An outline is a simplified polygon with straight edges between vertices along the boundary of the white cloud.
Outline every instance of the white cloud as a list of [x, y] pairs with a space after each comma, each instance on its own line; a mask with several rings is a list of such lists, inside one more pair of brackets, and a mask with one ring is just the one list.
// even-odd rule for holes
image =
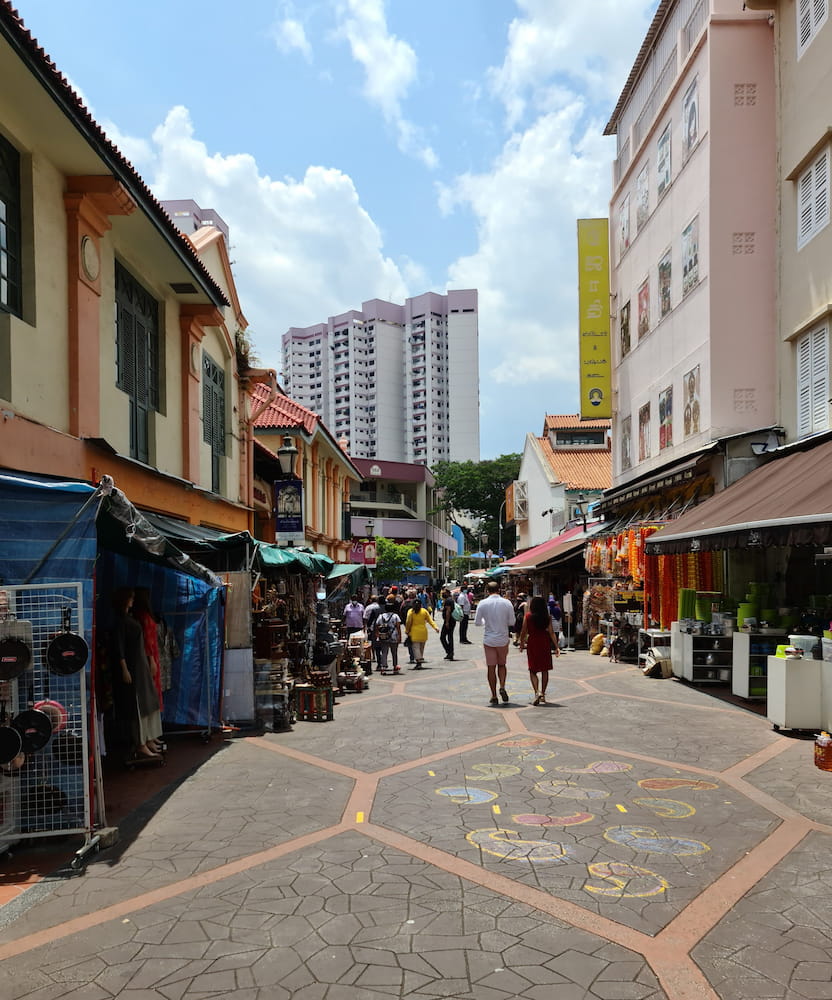
[[448, 287], [479, 289], [480, 358], [483, 454], [495, 454], [522, 450], [522, 434], [531, 428], [537, 432], [545, 412], [575, 412], [577, 405], [577, 315], [576, 218], [606, 215], [611, 145], [600, 134], [602, 125], [599, 119], [586, 123], [584, 103], [577, 97], [567, 105], [542, 116], [525, 132], [511, 137], [489, 173], [463, 175], [441, 193], [446, 211], [460, 205], [471, 210], [478, 223], [478, 250], [452, 264], [448, 272]]
[[312, 49], [307, 37], [303, 24], [295, 18], [286, 17], [275, 23], [271, 31], [272, 36], [279, 51], [286, 54], [296, 51], [300, 52], [309, 63], [312, 59]]
[[418, 74], [418, 60], [415, 52], [409, 44], [388, 31], [384, 0], [345, 0], [337, 4], [338, 34], [347, 40], [354, 60], [362, 66], [364, 73], [364, 94], [370, 103], [379, 108], [385, 119], [395, 130], [399, 149], [404, 153], [422, 160], [431, 170], [438, 165], [438, 158], [434, 150], [425, 142], [422, 131], [404, 116], [401, 106]]
[[546, 107], [546, 92], [554, 76], [567, 78], [573, 86], [592, 94], [596, 101], [614, 101], [643, 39], [648, 17], [655, 9], [655, 0], [597, 0], [593, 3], [575, 3], [565, 0], [515, 0], [522, 14], [511, 22], [505, 58], [501, 66], [490, 70], [489, 79], [492, 91], [504, 105], [509, 126], [514, 127], [528, 111]]
[[243, 309], [250, 323], [256, 350], [264, 364], [280, 368], [280, 338], [288, 327], [310, 325], [338, 313], [361, 306], [362, 301], [376, 297], [400, 301], [409, 293], [399, 267], [383, 254], [381, 231], [362, 206], [351, 177], [336, 169], [309, 165], [302, 179], [273, 179], [261, 172], [255, 159], [247, 154], [223, 155], [210, 152], [196, 136], [187, 108], [174, 107], [153, 134], [154, 163], [144, 176], [159, 199], [191, 197], [201, 206], [215, 209], [229, 225], [232, 259]]

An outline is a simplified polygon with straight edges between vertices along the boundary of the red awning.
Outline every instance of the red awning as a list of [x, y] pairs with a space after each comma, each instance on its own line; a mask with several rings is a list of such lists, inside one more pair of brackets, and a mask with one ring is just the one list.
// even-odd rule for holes
[[547, 541], [509, 559], [500, 564], [501, 568], [510, 569], [533, 569], [538, 566], [570, 551], [581, 547], [589, 536], [585, 533], [582, 525], [578, 525]]

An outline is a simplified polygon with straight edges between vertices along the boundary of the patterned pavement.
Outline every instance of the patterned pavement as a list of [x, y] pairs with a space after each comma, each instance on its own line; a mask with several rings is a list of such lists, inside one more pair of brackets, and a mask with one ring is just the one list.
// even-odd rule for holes
[[6, 1000], [192, 1000], [221, 996], [258, 1000], [345, 1000], [453, 997], [468, 1000], [732, 1000], [832, 998], [832, 878], [828, 863], [832, 832], [828, 775], [812, 767], [811, 743], [774, 732], [764, 719], [675, 681], [648, 680], [632, 667], [577, 652], [562, 657], [550, 681], [550, 705], [533, 708], [521, 655], [510, 652], [509, 704], [491, 709], [478, 646], [458, 650], [456, 662], [372, 681], [369, 691], [344, 697], [329, 724], [297, 723], [292, 732], [232, 741], [179, 786], [135, 834], [93, 860], [83, 877], [46, 879], [0, 911], [0, 995]]

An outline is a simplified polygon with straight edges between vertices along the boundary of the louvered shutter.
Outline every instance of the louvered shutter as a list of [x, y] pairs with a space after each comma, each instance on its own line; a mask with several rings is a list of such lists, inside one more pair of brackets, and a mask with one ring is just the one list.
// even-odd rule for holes
[[815, 433], [828, 429], [829, 417], [829, 366], [828, 327], [825, 325], [810, 333], [811, 369], [811, 430]]
[[138, 460], [147, 463], [149, 459], [148, 404], [148, 378], [149, 374], [148, 353], [149, 348], [147, 327], [137, 320], [135, 326], [135, 391], [133, 399], [134, 411], [134, 449], [133, 453]]
[[797, 402], [798, 412], [797, 416], [798, 436], [805, 436], [811, 432], [811, 344], [810, 335], [806, 335], [797, 342]]
[[203, 366], [202, 400], [203, 420], [203, 441], [208, 444], [212, 444], [214, 439], [213, 430], [213, 421], [214, 409], [212, 403], [213, 394], [212, 387], [205, 370], [205, 366]]
[[812, 6], [813, 0], [798, 0], [797, 9], [798, 33], [798, 55], [802, 54], [812, 37], [813, 13]]
[[817, 232], [829, 223], [829, 152], [827, 148], [818, 158], [815, 162], [813, 172], [814, 176], [813, 193], [814, 210], [813, 215], [813, 232]]
[[811, 238], [813, 219], [813, 171], [809, 168], [800, 178], [798, 184], [798, 248], [802, 247]]

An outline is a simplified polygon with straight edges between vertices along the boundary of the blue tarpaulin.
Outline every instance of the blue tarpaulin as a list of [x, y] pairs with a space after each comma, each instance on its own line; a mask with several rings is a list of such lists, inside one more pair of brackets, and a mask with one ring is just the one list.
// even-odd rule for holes
[[73, 581], [82, 582], [85, 614], [84, 630], [87, 641], [91, 640], [93, 591], [92, 584], [97, 551], [96, 516], [98, 504], [95, 487], [85, 483], [56, 481], [26, 474], [0, 473], [0, 585], [40, 584]]

